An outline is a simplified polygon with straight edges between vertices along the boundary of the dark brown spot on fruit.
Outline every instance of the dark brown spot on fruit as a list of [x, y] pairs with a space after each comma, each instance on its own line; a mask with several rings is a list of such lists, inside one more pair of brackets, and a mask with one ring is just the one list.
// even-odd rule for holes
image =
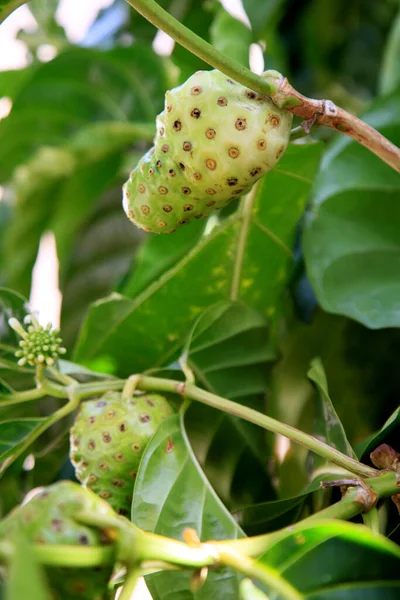
[[178, 163], [180, 169], [183, 171], [185, 170], [185, 165], [181, 162]]
[[189, 223], [188, 222], [188, 220], [184, 219], [183, 219], [178, 222], [182, 225]]
[[240, 154], [240, 151], [238, 147], [230, 147], [228, 151], [229, 156], [234, 159], [238, 158]]
[[99, 496], [104, 499], [109, 499], [111, 497], [111, 493], [106, 490], [102, 490], [101, 492], [100, 490]]
[[167, 153], [169, 149], [169, 145], [168, 144], [164, 144], [161, 148], [161, 149], [163, 153]]
[[135, 452], [140, 452], [141, 450], [141, 445], [138, 443], [133, 443], [131, 446], [132, 450]]
[[254, 168], [250, 171], [250, 175], [253, 177], [257, 176], [261, 171], [262, 169], [260, 167], [256, 167]]
[[90, 418], [89, 416], [88, 423], [91, 424], [95, 423], [96, 419], [95, 416], [91, 416]]
[[80, 466], [82, 469], [86, 469], [88, 466], [88, 465], [87, 461], [84, 461], [84, 460], [80, 462]]
[[189, 141], [185, 141], [183, 144], [183, 150], [187, 152], [188, 152], [192, 149], [192, 145]]
[[257, 143], [257, 148], [260, 150], [265, 150], [267, 146], [266, 141], [265, 139], [259, 139]]
[[190, 91], [191, 95], [197, 96], [198, 95], [202, 92], [202, 90], [201, 86], [193, 86]]
[[60, 519], [52, 519], [51, 522], [51, 527], [54, 531], [59, 532], [61, 532], [63, 528], [63, 521]]
[[226, 98], [227, 97], [221, 96], [217, 99], [217, 102], [218, 106], [224, 107], [227, 106], [228, 102]]
[[125, 196], [128, 198], [130, 198], [131, 194], [129, 190], [125, 189]]
[[157, 168], [161, 168], [162, 164], [161, 160], [157, 160], [156, 163]]
[[168, 188], [167, 188], [164, 186], [160, 186], [159, 185], [158, 190], [161, 195], [166, 195], [168, 192]]
[[88, 445], [88, 449], [90, 450], [94, 450], [96, 446], [95, 441], [93, 440], [89, 440]]
[[129, 475], [131, 478], [135, 478], [137, 474], [137, 469], [133, 469], [135, 470], [131, 470], [129, 473]]
[[228, 178], [227, 178], [226, 182], [228, 186], [233, 186], [237, 184], [238, 180], [238, 179], [234, 177], [230, 177]]
[[196, 180], [200, 180], [202, 179], [202, 175], [198, 172], [195, 172], [193, 175], [194, 179]]
[[201, 113], [200, 109], [196, 108], [194, 108], [190, 113], [192, 117], [198, 119], [200, 117]]
[[165, 449], [166, 453], [170, 453], [174, 448], [175, 446], [171, 438], [168, 438]]
[[206, 215], [201, 214], [203, 213], [199, 213], [195, 215], [195, 218], [198, 219]]
[[180, 131], [182, 128], [182, 124], [180, 120], [175, 120], [173, 124], [173, 129], [176, 131]]
[[139, 184], [138, 187], [138, 191], [143, 194], [146, 190], [145, 186], [143, 184]]
[[208, 128], [205, 133], [206, 137], [209, 139], [214, 139], [216, 135], [216, 131], [212, 128]]
[[108, 471], [109, 469], [108, 463], [105, 461], [101, 461], [97, 464], [99, 464], [99, 468], [104, 471]]
[[174, 177], [176, 174], [174, 170], [175, 169], [169, 169], [169, 171], [168, 172], [171, 177]]
[[116, 414], [116, 412], [112, 409], [108, 409], [105, 414], [105, 418], [108, 420], [114, 418]]
[[189, 204], [185, 204], [184, 207], [184, 212], [188, 212], [192, 210], [193, 210], [193, 205]]
[[129, 218], [131, 219], [135, 216], [134, 215], [132, 210], [128, 210], [128, 214], [127, 212]]
[[238, 118], [235, 123], [236, 130], [237, 129], [241, 131], [246, 129], [247, 125], [246, 118]]
[[239, 188], [233, 191], [234, 196], [235, 195], [239, 195], [243, 193], [244, 189], [245, 188]]
[[153, 407], [155, 406], [153, 401], [149, 399], [146, 399], [146, 403], [150, 406]]
[[256, 93], [252, 91], [248, 90], [247, 90], [245, 94], [247, 98], [251, 99], [252, 100], [256, 98]]
[[182, 187], [181, 190], [184, 195], [190, 195], [191, 193], [191, 189], [188, 187]]
[[278, 128], [280, 125], [280, 118], [279, 116], [274, 114], [270, 116], [268, 120], [272, 128]]
[[168, 213], [172, 211], [172, 207], [173, 206], [167, 204], [163, 205], [163, 211], [167, 213]]
[[150, 168], [148, 172], [148, 173], [151, 177], [154, 173], [155, 172], [153, 168]]
[[211, 195], [215, 195], [216, 191], [212, 188], [207, 188], [206, 191], [207, 194]]
[[146, 413], [141, 413], [139, 416], [139, 418], [140, 422], [145, 423], [150, 421], [151, 419], [150, 415], [149, 415]]
[[143, 214], [148, 215], [150, 212], [150, 207], [147, 205], [141, 205], [141, 210]]
[[125, 482], [122, 480], [117, 478], [112, 480], [112, 484], [114, 487], [121, 488], [125, 485]]
[[98, 477], [95, 474], [91, 473], [88, 478], [88, 482], [91, 484], [93, 484], [97, 482], [98, 481]]
[[119, 462], [125, 462], [125, 457], [123, 453], [121, 452], [117, 452], [114, 456], [115, 460], [117, 460]]
[[285, 149], [284, 145], [283, 147], [282, 145], [278, 150], [276, 156], [277, 159], [279, 159], [282, 155]]
[[236, 85], [235, 82], [230, 79], [226, 79], [226, 82], [232, 85]]
[[173, 107], [172, 106], [170, 103], [166, 108], [167, 112], [171, 112]]
[[110, 433], [108, 432], [103, 432], [102, 435], [103, 441], [107, 443], [111, 442], [112, 439]]
[[216, 201], [212, 200], [208, 202], [207, 201], [206, 206], [210, 207], [215, 205], [216, 203]]
[[205, 162], [206, 165], [209, 170], [215, 170], [217, 165], [216, 161], [215, 160], [211, 158], [207, 158]]
[[165, 132], [164, 128], [162, 126], [159, 131], [160, 136], [163, 136]]
[[158, 222], [158, 226], [161, 228], [162, 228], [166, 227], [167, 223], [166, 222], [161, 220], [161, 221]]
[[127, 429], [127, 427], [125, 423], [121, 423], [118, 427], [119, 431], [121, 432], [125, 432]]

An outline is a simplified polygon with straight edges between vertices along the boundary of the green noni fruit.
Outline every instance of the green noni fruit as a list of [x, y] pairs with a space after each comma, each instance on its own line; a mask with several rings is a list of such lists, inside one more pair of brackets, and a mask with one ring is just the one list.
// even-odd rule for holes
[[213, 210], [222, 208], [232, 200], [247, 192], [260, 177], [274, 167], [286, 148], [289, 140], [292, 116], [288, 111], [277, 108], [268, 97], [260, 95], [233, 81], [217, 70], [196, 72], [182, 85], [166, 93], [165, 109], [157, 118], [157, 132], [153, 147], [141, 159], [123, 188], [123, 205], [128, 218], [145, 231], [157, 233], [172, 233], [179, 227], [194, 219], [208, 216]]
[[[88, 546], [98, 546], [111, 543], [104, 531], [78, 523], [74, 517], [83, 510], [99, 515], [115, 515], [110, 506], [88, 490], [83, 489], [80, 485], [69, 481], [63, 481], [44, 488], [38, 488], [28, 495], [24, 503], [16, 507], [0, 524], [0, 539], [11, 537], [16, 528], [21, 528], [28, 540], [34, 544]], [[47, 576], [54, 600], [106, 600], [108, 596], [108, 583], [113, 570], [113, 564], [104, 567], [88, 568], [46, 567], [45, 571]]]
[[101, 398], [83, 403], [70, 433], [70, 455], [77, 477], [82, 483], [108, 502], [118, 514], [129, 515], [131, 506], [134, 483], [141, 457], [148, 442], [160, 424], [172, 411], [166, 399], [162, 396], [153, 394], [137, 395], [125, 399], [120, 392], [108, 392]]

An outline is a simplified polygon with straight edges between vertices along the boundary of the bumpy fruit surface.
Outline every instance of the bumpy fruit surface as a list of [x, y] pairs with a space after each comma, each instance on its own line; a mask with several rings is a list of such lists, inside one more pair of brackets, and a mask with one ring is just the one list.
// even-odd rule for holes
[[104, 499], [120, 514], [129, 516], [131, 506], [134, 483], [142, 454], [148, 442], [160, 424], [172, 411], [165, 398], [158, 395], [138, 395], [128, 398], [123, 398], [120, 392], [110, 392], [98, 399], [83, 403], [72, 428], [70, 437], [71, 447], [70, 456], [75, 468], [77, 478], [87, 487]]
[[[99, 546], [109, 542], [102, 531], [77, 523], [74, 516], [83, 510], [99, 515], [115, 515], [110, 506], [94, 494], [75, 483], [68, 481], [63, 481], [47, 487], [35, 490], [22, 505], [15, 508], [0, 524], [0, 539], [4, 537], [9, 538], [16, 528], [21, 528], [29, 541], [34, 544]], [[108, 598], [107, 585], [113, 570], [113, 564], [99, 568], [72, 568], [50, 567], [46, 568], [46, 573], [54, 600], [102, 600]]]
[[158, 233], [171, 233], [181, 226], [196, 218], [206, 217], [214, 210], [225, 206], [232, 200], [247, 192], [262, 175], [273, 168], [286, 149], [289, 140], [292, 115], [287, 111], [277, 108], [268, 97], [262, 96], [228, 78], [218, 70], [197, 72], [182, 85], [166, 93], [165, 109], [157, 118], [157, 131], [154, 146], [140, 161], [123, 188], [123, 206], [128, 217], [138, 226], [148, 231]]

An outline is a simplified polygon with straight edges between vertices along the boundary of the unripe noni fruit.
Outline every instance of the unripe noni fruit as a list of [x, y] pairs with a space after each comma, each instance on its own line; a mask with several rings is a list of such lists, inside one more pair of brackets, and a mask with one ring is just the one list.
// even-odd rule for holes
[[153, 148], [143, 156], [123, 187], [123, 206], [128, 217], [138, 226], [148, 231], [158, 233], [170, 233], [194, 219], [208, 216], [213, 210], [222, 208], [232, 200], [247, 192], [261, 176], [273, 168], [286, 149], [289, 140], [292, 114], [275, 106], [272, 101], [233, 81], [218, 70], [197, 72], [182, 85], [166, 93], [165, 109], [157, 118], [157, 132]]
[[[104, 531], [78, 523], [74, 517], [81, 511], [87, 511], [100, 516], [104, 515], [116, 516], [110, 506], [88, 490], [83, 489], [80, 485], [69, 481], [63, 481], [44, 488], [39, 488], [28, 495], [24, 503], [14, 509], [0, 524], [0, 539], [11, 537], [16, 529], [21, 528], [28, 541], [33, 544], [85, 546], [98, 546], [112, 543]], [[46, 573], [54, 600], [106, 600], [108, 596], [108, 583], [113, 570], [113, 564], [95, 568], [86, 568], [46, 567]]]
[[134, 483], [142, 454], [150, 439], [160, 424], [172, 411], [166, 399], [160, 395], [152, 394], [135, 395], [125, 399], [120, 392], [108, 392], [101, 398], [83, 403], [70, 433], [70, 455], [77, 477], [82, 483], [108, 502], [118, 513], [126, 516], [130, 514]]

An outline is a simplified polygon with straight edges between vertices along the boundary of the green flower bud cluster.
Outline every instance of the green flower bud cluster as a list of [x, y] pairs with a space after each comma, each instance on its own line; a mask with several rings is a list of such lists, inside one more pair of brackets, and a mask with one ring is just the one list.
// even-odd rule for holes
[[13, 318], [9, 320], [9, 325], [23, 338], [19, 343], [20, 349], [15, 352], [15, 356], [19, 358], [18, 365], [23, 366], [27, 365], [34, 366], [43, 365], [52, 366], [56, 362], [60, 355], [65, 354], [66, 350], [62, 345], [62, 339], [59, 335], [59, 329], [52, 329], [51, 322], [45, 327], [41, 326], [33, 315], [30, 315], [24, 319], [26, 323], [31, 323], [26, 331], [17, 319]]

